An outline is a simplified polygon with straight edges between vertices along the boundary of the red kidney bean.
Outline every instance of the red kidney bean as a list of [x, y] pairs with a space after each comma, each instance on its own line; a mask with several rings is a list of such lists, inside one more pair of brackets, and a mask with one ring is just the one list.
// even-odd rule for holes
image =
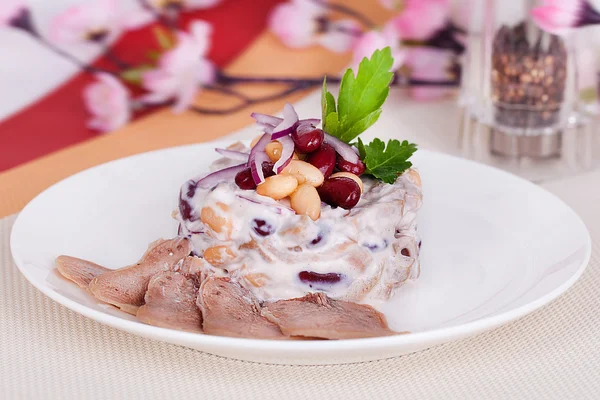
[[326, 179], [332, 174], [336, 163], [336, 153], [334, 149], [329, 145], [323, 142], [319, 148], [313, 152], [308, 155], [305, 161], [311, 164], [319, 169], [323, 174]]
[[299, 274], [299, 278], [302, 282], [307, 283], [320, 283], [333, 284], [338, 282], [342, 280], [343, 275], [338, 273], [320, 273], [309, 271], [301, 271]]
[[324, 139], [324, 134], [323, 130], [314, 127], [310, 125], [303, 125], [301, 124], [296, 130], [292, 132], [291, 137], [295, 144], [296, 150], [302, 153], [311, 153], [319, 149]]
[[251, 190], [256, 189], [257, 185], [256, 185], [252, 176], [251, 169], [247, 168], [236, 174], [235, 179], [235, 184], [243, 190]]
[[349, 172], [359, 176], [363, 174], [365, 170], [365, 166], [363, 162], [359, 159], [356, 164], [350, 162], [342, 158], [341, 156], [337, 155], [336, 165], [338, 169], [345, 172]]
[[[241, 189], [246, 190], [254, 190], [257, 186], [254, 181], [250, 168], [246, 168], [236, 174], [235, 178], [235, 182]], [[275, 175], [273, 169], [274, 163], [268, 162], [263, 162], [262, 167], [263, 173], [265, 178], [271, 176]]]
[[258, 219], [254, 219], [252, 222], [252, 227], [255, 232], [259, 235], [262, 236], [266, 236], [271, 235], [274, 231], [273, 226], [265, 221], [266, 220]]
[[361, 193], [359, 185], [352, 179], [344, 177], [337, 177], [328, 179], [317, 189], [322, 201], [332, 206], [338, 206], [348, 210], [352, 208], [359, 202]]

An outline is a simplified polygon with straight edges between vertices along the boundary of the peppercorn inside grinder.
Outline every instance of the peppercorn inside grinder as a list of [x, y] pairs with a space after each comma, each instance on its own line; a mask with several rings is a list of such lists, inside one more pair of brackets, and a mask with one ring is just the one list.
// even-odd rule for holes
[[496, 33], [493, 39], [491, 59], [491, 83], [493, 108], [493, 115], [495, 126], [491, 133], [491, 151], [498, 154], [512, 156], [551, 157], [560, 155], [562, 144], [562, 130], [560, 126], [560, 114], [565, 95], [567, 72], [567, 50], [563, 39], [555, 35], [551, 35], [536, 28], [530, 29], [529, 36], [536, 35], [532, 38], [528, 38], [528, 23], [523, 22], [513, 27], [503, 25]]

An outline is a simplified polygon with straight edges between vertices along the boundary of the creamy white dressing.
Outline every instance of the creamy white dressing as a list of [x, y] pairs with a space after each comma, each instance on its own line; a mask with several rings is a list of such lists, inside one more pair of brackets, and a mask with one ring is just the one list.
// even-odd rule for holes
[[[421, 205], [422, 199], [420, 180], [415, 170], [409, 170], [392, 185], [364, 178], [365, 189], [357, 206], [350, 211], [323, 204], [320, 217], [316, 222], [305, 216], [296, 215], [286, 200], [278, 201], [259, 195], [253, 190], [242, 190], [233, 182], [224, 182], [211, 189], [193, 189], [192, 181], [182, 188], [180, 210], [176, 216], [181, 224], [181, 235], [190, 237], [195, 255], [202, 256], [207, 249], [216, 246], [226, 246], [235, 255], [234, 259], [218, 267], [253, 293], [261, 302], [301, 297], [310, 292], [322, 291], [332, 298], [374, 304], [389, 299], [404, 282], [419, 276], [419, 240], [416, 229], [416, 214]], [[200, 219], [203, 208], [210, 208], [218, 220], [230, 222], [230, 228], [217, 232]], [[318, 282], [302, 279], [316, 274], [324, 274]], [[223, 259], [228, 258], [224, 248], [219, 250]]]

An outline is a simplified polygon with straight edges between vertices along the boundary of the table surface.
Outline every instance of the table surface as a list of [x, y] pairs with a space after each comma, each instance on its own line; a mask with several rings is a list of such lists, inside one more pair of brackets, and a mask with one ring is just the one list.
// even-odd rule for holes
[[[225, 118], [185, 114], [177, 117], [165, 110], [139, 120], [112, 134], [69, 148], [0, 174], [0, 218], [0, 264], [0, 398], [126, 398], [130, 399], [177, 398], [305, 398], [312, 396], [329, 399], [374, 398], [532, 398], [536, 399], [595, 398], [600, 391], [600, 312], [600, 297], [597, 289], [600, 285], [600, 209], [600, 171], [548, 182], [542, 185], [559, 196], [575, 209], [587, 224], [593, 238], [593, 255], [590, 265], [578, 283], [555, 302], [529, 316], [502, 328], [470, 339], [437, 347], [417, 354], [376, 362], [339, 366], [274, 366], [235, 361], [137, 337], [99, 324], [76, 314], [44, 297], [22, 277], [11, 260], [9, 248], [9, 233], [16, 213], [40, 191], [63, 178], [88, 167], [123, 156], [164, 147], [210, 140], [250, 124], [247, 109]], [[456, 133], [458, 114], [454, 99], [425, 104], [408, 101], [400, 91], [392, 91], [379, 125], [387, 134], [415, 141], [423, 148], [456, 153]], [[283, 47], [266, 32], [238, 59], [227, 69], [232, 72], [291, 74], [301, 65], [306, 76], [338, 71], [348, 62], [348, 58], [315, 49], [292, 51]], [[295, 104], [301, 116], [319, 115], [319, 94], [314, 93]], [[385, 15], [364, 2], [351, 1], [380, 21]], [[251, 126], [228, 136], [232, 139], [252, 138], [256, 131]], [[258, 111], [273, 113], [281, 109], [280, 101], [260, 105]], [[275, 66], [264, 62], [266, 55], [282, 61]], [[289, 101], [298, 101], [305, 93], [289, 97]], [[206, 95], [199, 102], [213, 101]], [[257, 87], [249, 89], [257, 92], [267, 89]]]

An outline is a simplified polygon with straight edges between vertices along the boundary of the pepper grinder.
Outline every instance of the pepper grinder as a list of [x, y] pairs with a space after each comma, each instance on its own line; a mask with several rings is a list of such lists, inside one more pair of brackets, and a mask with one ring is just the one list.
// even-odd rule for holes
[[460, 143], [464, 156], [495, 165], [535, 181], [540, 181], [576, 172], [591, 167], [591, 157], [587, 143], [592, 139], [585, 119], [579, 111], [579, 88], [577, 82], [576, 50], [571, 37], [554, 35], [540, 29], [529, 16], [531, 9], [538, 4], [534, 0], [514, 0], [509, 3], [493, 0], [473, 2], [473, 15], [470, 23], [466, 55], [463, 64], [464, 72], [461, 90], [462, 122], [459, 133]]

